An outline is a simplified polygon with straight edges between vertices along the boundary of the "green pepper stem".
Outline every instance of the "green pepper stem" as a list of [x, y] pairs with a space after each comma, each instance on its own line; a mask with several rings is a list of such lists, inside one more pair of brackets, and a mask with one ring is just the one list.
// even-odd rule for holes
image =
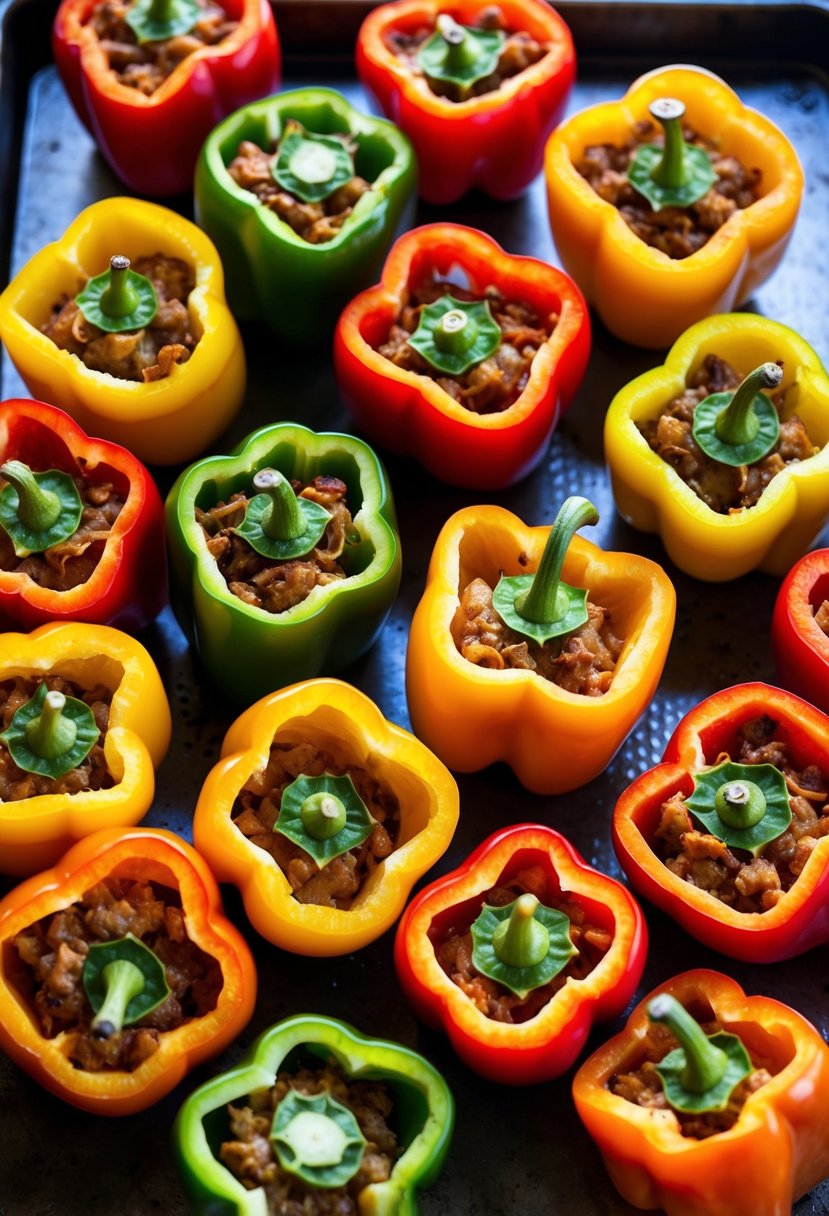
[[765, 363], [747, 375], [734, 393], [729, 404], [717, 417], [715, 425], [717, 435], [722, 442], [732, 445], [737, 445], [749, 442], [754, 439], [759, 429], [759, 420], [753, 406], [755, 396], [764, 389], [773, 389], [778, 387], [782, 379], [782, 368], [774, 363]]
[[478, 332], [478, 326], [472, 317], [464, 310], [456, 308], [445, 313], [434, 327], [434, 341], [439, 350], [460, 356], [466, 353], [475, 342]]
[[596, 524], [600, 518], [596, 509], [586, 498], [572, 496], [564, 502], [551, 528], [539, 566], [529, 590], [515, 597], [515, 609], [523, 619], [540, 624], [551, 623], [563, 618], [568, 611], [569, 603], [566, 593], [560, 586], [562, 565], [569, 545], [575, 532], [585, 524]]
[[77, 724], [62, 714], [66, 704], [66, 697], [61, 692], [52, 690], [45, 694], [40, 714], [27, 723], [25, 730], [26, 743], [34, 755], [47, 760], [54, 760], [65, 754], [73, 747], [77, 737]]
[[662, 156], [651, 171], [651, 178], [660, 186], [670, 189], [678, 189], [686, 184], [685, 143], [682, 132], [681, 120], [685, 113], [685, 107], [682, 101], [672, 98], [658, 98], [649, 105], [649, 114], [662, 125], [664, 132], [664, 148]]
[[550, 948], [550, 937], [548, 929], [535, 919], [535, 912], [539, 905], [539, 899], [529, 892], [518, 898], [513, 905], [509, 918], [501, 922], [494, 931], [492, 942], [497, 959], [509, 967], [536, 967], [546, 958]]
[[129, 1002], [143, 991], [145, 984], [145, 977], [139, 967], [124, 958], [106, 964], [101, 973], [106, 992], [105, 998], [91, 1024], [92, 1033], [99, 1038], [108, 1038], [122, 1029]]
[[766, 813], [767, 801], [763, 791], [756, 783], [746, 780], [737, 780], [724, 783], [717, 791], [715, 797], [715, 810], [722, 822], [733, 829], [748, 829], [761, 821]]
[[131, 264], [127, 257], [115, 254], [110, 260], [110, 280], [108, 288], [100, 296], [100, 308], [106, 317], [122, 318], [134, 312], [139, 302], [138, 294], [129, 282], [128, 273]]
[[346, 826], [347, 816], [346, 808], [342, 800], [329, 792], [322, 791], [310, 795], [304, 799], [300, 809], [300, 817], [304, 828], [314, 840], [323, 841], [336, 835]]
[[463, 27], [458, 23], [447, 13], [442, 13], [437, 18], [436, 27], [443, 38], [446, 45], [446, 66], [450, 72], [462, 70], [473, 65], [478, 57], [478, 49]]
[[54, 492], [42, 489], [30, 467], [17, 460], [11, 460], [0, 466], [0, 475], [16, 489], [18, 496], [17, 514], [22, 526], [34, 532], [46, 532], [56, 523], [62, 508], [59, 496]]
[[298, 504], [297, 497], [289, 481], [278, 470], [267, 468], [257, 472], [253, 479], [254, 490], [265, 493], [271, 498], [271, 504], [262, 517], [261, 526], [265, 536], [272, 540], [290, 540], [300, 536], [307, 530], [307, 524]]
[[161, 24], [167, 24], [175, 17], [177, 7], [176, 0], [151, 0], [147, 13], [148, 18], [152, 21]]
[[646, 1008], [650, 1020], [666, 1024], [680, 1044], [685, 1054], [686, 1065], [681, 1075], [681, 1083], [686, 1091], [693, 1094], [703, 1094], [714, 1087], [723, 1077], [729, 1060], [724, 1052], [712, 1044], [698, 1023], [673, 996], [663, 993], [651, 1000]]

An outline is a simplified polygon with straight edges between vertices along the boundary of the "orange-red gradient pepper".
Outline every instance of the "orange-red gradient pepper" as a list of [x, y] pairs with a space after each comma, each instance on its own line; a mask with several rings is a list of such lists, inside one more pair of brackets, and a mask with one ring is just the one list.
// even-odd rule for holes
[[779, 682], [805, 698], [829, 714], [829, 637], [817, 620], [825, 621], [825, 611], [820, 611], [829, 598], [829, 549], [823, 548], [807, 554], [794, 565], [784, 579], [777, 596], [772, 619], [771, 640]]

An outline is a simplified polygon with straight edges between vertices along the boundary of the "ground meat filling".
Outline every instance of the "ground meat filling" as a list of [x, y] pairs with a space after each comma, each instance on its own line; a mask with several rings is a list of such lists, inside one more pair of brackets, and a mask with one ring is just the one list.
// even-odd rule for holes
[[829, 601], [824, 600], [814, 613], [815, 621], [819, 629], [829, 637]]
[[[235, 157], [228, 167], [228, 173], [240, 187], [254, 194], [264, 206], [273, 211], [308, 243], [317, 244], [328, 242], [336, 236], [351, 215], [358, 200], [372, 188], [372, 184], [357, 174], [325, 198], [317, 202], [304, 202], [278, 183], [272, 173], [279, 154], [278, 142], [268, 153], [252, 140], [242, 140]], [[331, 133], [330, 137], [341, 141], [353, 159], [357, 149], [356, 140], [349, 135]]]
[[[379, 353], [402, 369], [431, 377], [454, 400], [470, 411], [480, 414], [500, 412], [512, 406], [526, 388], [534, 357], [551, 335], [558, 321], [557, 315], [553, 313], [543, 319], [527, 304], [506, 299], [494, 286], [488, 286], [480, 296], [449, 282], [433, 280], [414, 288], [389, 331], [387, 339], [377, 348]], [[437, 371], [409, 344], [409, 339], [419, 326], [421, 310], [447, 294], [460, 301], [471, 302], [483, 299], [489, 302], [491, 314], [501, 331], [501, 340], [497, 351], [462, 375], [454, 376]]]
[[224, 9], [216, 4], [199, 0], [202, 11], [190, 32], [164, 40], [140, 43], [125, 19], [133, 5], [122, 0], [105, 0], [93, 9], [89, 22], [97, 37], [110, 69], [120, 84], [133, 89], [147, 96], [152, 95], [183, 60], [203, 47], [216, 45], [232, 33], [240, 23], [230, 19]]
[[[497, 4], [484, 7], [470, 24], [475, 28], [490, 30], [502, 30], [507, 34], [494, 74], [477, 81], [462, 98], [452, 84], [434, 79], [427, 82], [432, 92], [451, 101], [459, 101], [498, 90], [504, 80], [512, 78], [539, 61], [551, 50], [551, 44], [537, 41], [528, 32], [508, 30], [505, 16]], [[387, 48], [403, 60], [414, 75], [423, 76], [422, 70], [417, 61], [418, 49], [435, 33], [435, 26], [417, 28], [411, 34], [392, 30], [387, 37]]]
[[463, 657], [474, 664], [496, 670], [519, 668], [532, 671], [567, 691], [588, 696], [601, 696], [610, 689], [616, 664], [625, 642], [617, 637], [611, 627], [609, 611], [587, 600], [588, 622], [573, 632], [540, 645], [519, 635], [503, 622], [492, 602], [493, 590], [483, 578], [476, 578], [465, 587], [461, 595], [459, 611], [461, 626], [458, 648]]
[[276, 614], [287, 610], [304, 601], [314, 588], [347, 578], [347, 572], [338, 560], [348, 544], [353, 543], [355, 528], [346, 501], [347, 486], [336, 477], [318, 475], [307, 485], [297, 481], [290, 482], [298, 496], [318, 503], [330, 511], [331, 520], [318, 544], [310, 554], [284, 562], [277, 562], [258, 553], [234, 530], [243, 520], [249, 500], [245, 494], [239, 493], [209, 509], [196, 508], [196, 517], [206, 536], [208, 550], [214, 559], [231, 593], [248, 605]]
[[[12, 942], [27, 970], [26, 979], [31, 988], [31, 1002], [44, 1036], [50, 1040], [62, 1034], [67, 1056], [78, 1069], [94, 1072], [104, 1070], [132, 1071], [157, 1050], [161, 1034], [214, 1009], [223, 983], [220, 965], [191, 941], [186, 930], [185, 917], [174, 892], [147, 882], [108, 877], [86, 892], [79, 902], [26, 928]], [[154, 1011], [106, 1039], [96, 1038], [89, 1029], [94, 1016], [81, 979], [90, 944], [118, 939], [129, 933], [142, 940], [164, 964], [171, 995]]]
[[[712, 511], [724, 514], [731, 514], [756, 505], [764, 489], [788, 464], [808, 459], [820, 450], [811, 441], [801, 420], [796, 414], [781, 420], [778, 442], [767, 455], [753, 464], [734, 467], [717, 462], [702, 452], [693, 438], [692, 430], [695, 407], [710, 394], [737, 389], [743, 377], [722, 359], [712, 354], [707, 356], [698, 370], [689, 377], [685, 391], [666, 405], [656, 419], [637, 425], [653, 451], [674, 468], [682, 479]], [[785, 392], [781, 391], [771, 399], [779, 414], [784, 410]]]
[[75, 355], [90, 369], [130, 381], [150, 382], [166, 378], [174, 364], [187, 362], [198, 341], [191, 329], [187, 300], [195, 285], [194, 270], [182, 260], [158, 253], [136, 260], [130, 268], [152, 281], [158, 300], [158, 311], [146, 328], [120, 333], [106, 333], [86, 320], [74, 300], [65, 296], [53, 306], [52, 314], [41, 330], [59, 347]]
[[[359, 1195], [369, 1185], [387, 1181], [402, 1150], [388, 1121], [393, 1111], [393, 1102], [387, 1086], [379, 1081], [348, 1081], [332, 1059], [325, 1067], [316, 1069], [301, 1068], [294, 1073], [279, 1073], [273, 1088], [251, 1093], [245, 1106], [228, 1106], [232, 1139], [221, 1144], [219, 1155], [221, 1160], [246, 1189], [265, 1188], [268, 1216], [359, 1216]], [[281, 1169], [268, 1138], [276, 1109], [292, 1088], [305, 1095], [325, 1093], [352, 1111], [367, 1142], [359, 1170], [345, 1186], [327, 1189], [312, 1187], [300, 1178]]]
[[[397, 797], [367, 769], [357, 765], [339, 763], [332, 754], [307, 742], [292, 744], [274, 742], [267, 767], [251, 776], [238, 795], [232, 814], [234, 825], [255, 844], [271, 854], [290, 883], [293, 895], [299, 902], [348, 910], [364, 884], [380, 862], [391, 854], [396, 846], [400, 823], [400, 809]], [[279, 813], [282, 791], [300, 775], [317, 776], [325, 773], [336, 776], [348, 774], [375, 823], [372, 833], [363, 844], [332, 859], [321, 869], [306, 851], [273, 828]]]
[[472, 962], [473, 945], [470, 926], [480, 909], [471, 915], [465, 914], [461, 923], [437, 934], [433, 941], [437, 960], [444, 971], [485, 1016], [497, 1022], [512, 1024], [526, 1022], [537, 1014], [564, 986], [568, 978], [585, 979], [611, 946], [612, 938], [610, 932], [587, 923], [584, 910], [578, 903], [560, 896], [550, 900], [546, 875], [542, 866], [535, 866], [518, 872], [509, 882], [494, 887], [481, 896], [480, 905], [505, 906], [527, 892], [536, 895], [540, 902], [566, 914], [571, 921], [570, 936], [579, 953], [570, 960], [562, 971], [548, 983], [530, 992], [523, 1000], [503, 985], [478, 973]]
[[111, 788], [114, 783], [106, 762], [103, 745], [108, 728], [112, 691], [101, 683], [90, 689], [81, 688], [73, 682], [54, 674], [42, 677], [18, 677], [0, 682], [0, 729], [7, 730], [16, 711], [32, 699], [41, 683], [45, 683], [49, 691], [57, 691], [83, 702], [90, 707], [100, 732], [98, 739], [83, 762], [60, 778], [53, 778], [24, 771], [15, 764], [7, 748], [0, 745], [0, 802], [11, 802], [47, 794], [75, 794], [80, 792]]
[[776, 737], [778, 723], [766, 716], [745, 723], [739, 732], [740, 744], [736, 762], [749, 765], [767, 763], [777, 767], [785, 775], [793, 818], [789, 827], [780, 837], [765, 846], [756, 859], [745, 850], [732, 849], [714, 836], [696, 827], [680, 793], [675, 794], [663, 804], [652, 846], [670, 870], [688, 883], [705, 891], [739, 912], [760, 913], [771, 910], [794, 884], [819, 840], [829, 833], [829, 780], [822, 770], [813, 764], [799, 770], [789, 761], [787, 744]]
[[719, 152], [716, 141], [706, 139], [687, 127], [682, 127], [685, 140], [709, 152], [717, 180], [702, 198], [687, 208], [667, 207], [654, 211], [648, 201], [628, 181], [627, 170], [638, 148], [645, 143], [662, 143], [662, 138], [651, 121], [636, 123], [633, 137], [621, 147], [610, 144], [588, 146], [574, 167], [600, 197], [616, 206], [626, 223], [641, 240], [674, 259], [686, 258], [702, 248], [714, 233], [737, 211], [751, 206], [760, 196], [760, 169], [746, 169], [736, 158]]

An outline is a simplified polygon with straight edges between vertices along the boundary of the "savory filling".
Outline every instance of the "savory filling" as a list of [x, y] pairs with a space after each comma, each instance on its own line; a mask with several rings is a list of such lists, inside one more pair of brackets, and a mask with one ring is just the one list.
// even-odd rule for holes
[[224, 9], [208, 0], [198, 0], [201, 12], [191, 31], [164, 40], [139, 42], [135, 33], [125, 19], [133, 5], [123, 0], [104, 0], [93, 9], [89, 22], [97, 37], [110, 69], [121, 84], [148, 96], [155, 92], [180, 63], [190, 55], [206, 46], [214, 46], [232, 33], [240, 23], [230, 19]]
[[132, 270], [152, 281], [158, 301], [158, 308], [151, 322], [145, 327], [134, 331], [106, 332], [86, 320], [74, 299], [64, 296], [53, 306], [51, 316], [41, 330], [59, 347], [75, 355], [90, 369], [130, 381], [149, 382], [168, 377], [173, 365], [188, 360], [198, 341], [192, 331], [187, 304], [188, 298], [195, 285], [193, 269], [182, 260], [157, 253], [134, 261]]
[[[115, 1070], [132, 1072], [159, 1048], [161, 1034], [214, 1009], [223, 983], [220, 964], [190, 940], [177, 893], [144, 881], [107, 877], [83, 895], [80, 901], [29, 926], [14, 938], [13, 944], [26, 970], [26, 986], [43, 1035], [48, 1039], [63, 1035], [62, 1044], [74, 1067], [87, 1071]], [[165, 1001], [133, 1025], [127, 1025], [108, 1037], [99, 1037], [90, 1028], [94, 1015], [83, 985], [84, 964], [91, 944], [119, 939], [130, 933], [145, 943], [163, 964], [170, 993]]]
[[242, 523], [250, 500], [244, 493], [233, 494], [227, 503], [220, 502], [210, 509], [196, 508], [196, 519], [204, 530], [208, 551], [215, 560], [230, 592], [248, 605], [273, 613], [281, 613], [304, 601], [316, 587], [347, 578], [347, 572], [339, 561], [347, 544], [353, 543], [355, 528], [346, 501], [347, 486], [336, 477], [320, 475], [307, 484], [297, 481], [291, 482], [297, 496], [320, 504], [331, 514], [331, 520], [316, 547], [307, 555], [281, 562], [258, 553], [235, 529]]
[[[326, 1066], [315, 1069], [301, 1068], [293, 1073], [280, 1072], [272, 1088], [251, 1093], [245, 1105], [228, 1107], [232, 1139], [221, 1144], [219, 1155], [221, 1160], [246, 1189], [264, 1188], [269, 1216], [359, 1216], [359, 1194], [369, 1185], [387, 1181], [402, 1149], [388, 1121], [393, 1111], [393, 1102], [387, 1086], [381, 1081], [354, 1081], [346, 1078], [337, 1064], [330, 1060]], [[346, 1185], [323, 1189], [312, 1186], [299, 1177], [282, 1169], [275, 1155], [269, 1136], [276, 1108], [292, 1089], [307, 1096], [326, 1093], [354, 1114], [366, 1143], [359, 1169]]]
[[[402, 307], [383, 344], [377, 347], [379, 353], [402, 369], [430, 377], [458, 403], [473, 412], [481, 414], [500, 412], [510, 407], [525, 390], [530, 374], [533, 360], [539, 349], [549, 340], [559, 318], [553, 312], [543, 319], [526, 303], [506, 299], [494, 286], [488, 286], [480, 296], [446, 281], [430, 280], [411, 290], [408, 302]], [[494, 353], [462, 375], [450, 375], [437, 371], [408, 342], [418, 327], [423, 309], [447, 294], [464, 303], [482, 299], [489, 301], [491, 316], [501, 330], [500, 344]]]
[[820, 606], [815, 610], [814, 615], [815, 621], [819, 629], [829, 637], [829, 601], [823, 600]]
[[[274, 742], [266, 769], [251, 775], [239, 793], [232, 812], [234, 825], [256, 845], [270, 853], [290, 883], [293, 895], [299, 902], [348, 910], [365, 882], [380, 862], [391, 854], [396, 847], [400, 824], [400, 809], [397, 797], [367, 769], [358, 765], [339, 763], [332, 754], [307, 742], [293, 744]], [[333, 858], [321, 868], [303, 848], [274, 829], [279, 814], [282, 791], [300, 776], [319, 776], [325, 773], [335, 776], [349, 775], [359, 795], [375, 823], [370, 835], [362, 844]]]
[[689, 884], [707, 892], [739, 912], [755, 913], [771, 910], [794, 884], [819, 840], [829, 832], [829, 779], [817, 765], [809, 765], [799, 770], [790, 761], [787, 743], [777, 737], [779, 723], [766, 716], [744, 723], [738, 734], [740, 744], [736, 762], [742, 764], [771, 764], [783, 773], [788, 788], [792, 819], [788, 829], [764, 847], [756, 858], [746, 851], [731, 848], [715, 836], [696, 827], [679, 792], [663, 803], [652, 846], [669, 869]]
[[464, 913], [459, 922], [438, 933], [432, 938], [437, 959], [443, 970], [485, 1016], [495, 1021], [512, 1024], [524, 1022], [535, 1016], [564, 986], [568, 978], [583, 979], [592, 971], [611, 945], [611, 933], [588, 923], [580, 903], [560, 895], [550, 900], [545, 870], [540, 866], [533, 866], [519, 872], [511, 879], [490, 889], [480, 897], [480, 906], [506, 906], [525, 893], [533, 894], [544, 904], [564, 913], [570, 921], [570, 938], [578, 952], [552, 980], [528, 993], [523, 999], [502, 984], [479, 973], [472, 962], [473, 946], [470, 926], [478, 911]]
[[682, 127], [685, 142], [709, 151], [716, 181], [704, 196], [687, 208], [667, 206], [655, 212], [647, 199], [628, 182], [627, 171], [634, 156], [641, 144], [660, 143], [662, 139], [651, 121], [636, 123], [633, 136], [624, 145], [602, 144], [588, 146], [574, 167], [600, 197], [615, 206], [638, 238], [674, 259], [683, 259], [698, 251], [736, 211], [750, 207], [760, 196], [760, 169], [746, 169], [735, 157], [719, 152], [716, 141], [706, 139], [687, 127]]
[[[637, 425], [651, 448], [670, 465], [708, 507], [719, 513], [730, 514], [756, 505], [765, 487], [788, 464], [810, 458], [820, 450], [811, 441], [800, 418], [795, 414], [785, 419], [781, 417], [778, 441], [768, 454], [754, 464], [733, 467], [712, 459], [699, 448], [692, 434], [694, 413], [697, 405], [711, 394], [737, 389], [743, 377], [716, 354], [707, 356], [697, 371], [689, 377], [685, 391], [666, 405], [656, 419]], [[784, 408], [785, 392], [781, 391], [771, 399], [779, 414]]]

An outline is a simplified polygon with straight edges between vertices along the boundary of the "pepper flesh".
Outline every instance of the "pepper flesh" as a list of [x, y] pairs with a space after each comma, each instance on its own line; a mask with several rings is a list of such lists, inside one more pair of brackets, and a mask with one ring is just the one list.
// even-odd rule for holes
[[776, 598], [771, 627], [771, 643], [780, 683], [811, 702], [825, 713], [829, 713], [829, 638], [815, 621], [815, 613], [829, 596], [829, 549], [819, 549], [807, 554], [795, 564], [785, 577]]

